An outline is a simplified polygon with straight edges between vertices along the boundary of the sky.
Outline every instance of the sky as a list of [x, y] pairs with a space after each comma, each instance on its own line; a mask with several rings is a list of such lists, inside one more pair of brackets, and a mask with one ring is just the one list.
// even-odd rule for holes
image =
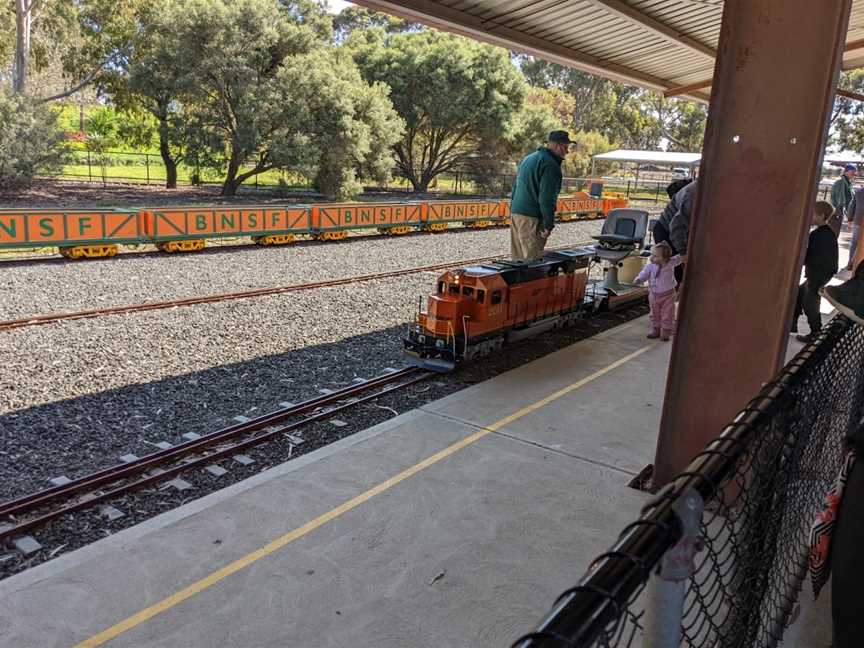
[[340, 0], [328, 0], [328, 11], [333, 14], [337, 14], [342, 11], [345, 7], [350, 5], [353, 3]]

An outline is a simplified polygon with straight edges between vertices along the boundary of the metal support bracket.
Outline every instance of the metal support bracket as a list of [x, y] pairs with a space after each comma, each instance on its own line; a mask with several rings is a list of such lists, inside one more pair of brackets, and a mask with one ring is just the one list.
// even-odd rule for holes
[[[659, 563], [656, 573], [649, 583], [646, 612], [644, 648], [680, 648], [682, 635], [682, 627], [687, 581], [693, 576], [695, 569], [695, 556], [702, 548], [703, 544], [700, 532], [704, 501], [700, 494], [692, 489], [688, 489], [673, 500], [672, 507], [682, 529], [682, 535], [676, 545], [669, 549]], [[670, 485], [661, 491], [659, 497], [669, 497]]]
[[704, 500], [698, 492], [692, 488], [686, 490], [673, 502], [672, 507], [680, 523], [683, 535], [676, 545], [666, 552], [659, 565], [658, 574], [661, 579], [669, 581], [683, 581], [688, 579], [693, 575], [695, 567], [694, 562], [695, 555], [703, 548], [703, 542], [701, 536], [701, 521], [704, 508]]

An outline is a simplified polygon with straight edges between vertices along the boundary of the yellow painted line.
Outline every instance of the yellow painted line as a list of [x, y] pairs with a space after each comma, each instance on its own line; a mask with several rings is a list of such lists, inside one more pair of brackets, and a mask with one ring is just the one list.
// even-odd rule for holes
[[123, 620], [111, 627], [77, 644], [74, 648], [96, 648], [216, 584], [226, 578], [357, 507], [380, 494], [503, 427], [578, 389], [641, 355], [655, 346], [651, 344], [624, 357], [580, 380], [551, 394], [540, 400], [519, 410], [464, 438], [329, 511], [186, 587], [151, 606]]

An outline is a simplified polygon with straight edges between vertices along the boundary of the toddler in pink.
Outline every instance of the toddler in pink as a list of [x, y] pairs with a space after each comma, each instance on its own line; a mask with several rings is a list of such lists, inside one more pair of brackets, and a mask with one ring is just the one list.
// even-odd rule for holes
[[651, 332], [646, 336], [650, 339], [660, 338], [664, 341], [670, 340], [675, 324], [676, 281], [673, 269], [685, 261], [682, 255], [673, 256], [671, 246], [664, 241], [652, 247], [649, 263], [634, 280], [634, 284], [649, 283], [649, 302], [650, 306]]

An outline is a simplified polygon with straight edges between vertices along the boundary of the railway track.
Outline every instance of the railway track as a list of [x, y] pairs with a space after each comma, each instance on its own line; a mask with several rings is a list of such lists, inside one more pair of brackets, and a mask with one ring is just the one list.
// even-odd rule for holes
[[[174, 308], [302, 291], [371, 281], [427, 272], [446, 270], [450, 268], [504, 259], [510, 255], [499, 255], [460, 260], [439, 264], [308, 283], [215, 294], [174, 300], [149, 302], [72, 312], [37, 315], [16, 319], [0, 321], [0, 331], [4, 331], [65, 321], [94, 318], [105, 316]], [[552, 251], [574, 246], [571, 245], [548, 249]]]
[[0, 545], [42, 527], [63, 516], [90, 508], [133, 492], [176, 477], [184, 472], [203, 469], [218, 461], [331, 417], [345, 410], [376, 399], [429, 378], [433, 373], [413, 367], [407, 367], [255, 418], [248, 421], [224, 428], [128, 462], [110, 467], [56, 486], [0, 504]]

